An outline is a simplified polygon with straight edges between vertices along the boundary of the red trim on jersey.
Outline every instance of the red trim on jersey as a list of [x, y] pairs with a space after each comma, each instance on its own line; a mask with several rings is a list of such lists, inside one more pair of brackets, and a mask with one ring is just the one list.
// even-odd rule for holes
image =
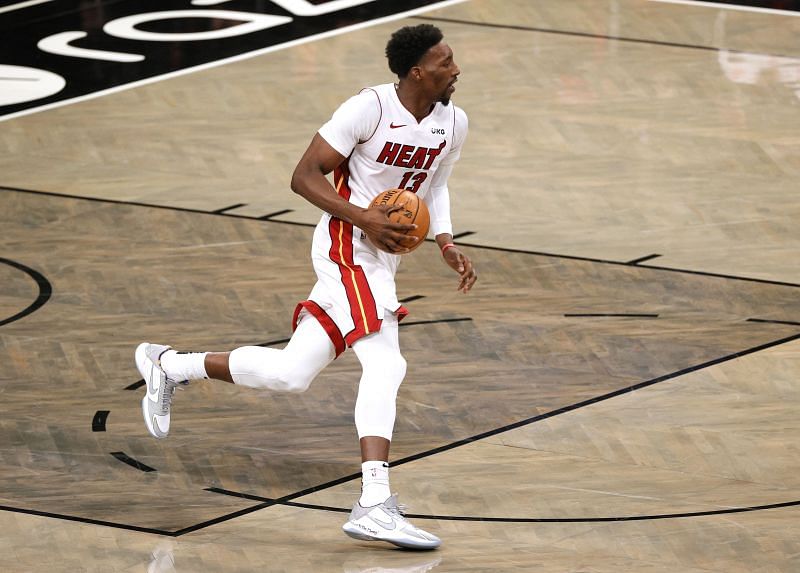
[[346, 345], [343, 336], [333, 320], [316, 302], [309, 300], [299, 302], [295, 309], [292, 322], [292, 331], [296, 329], [301, 311], [304, 309], [310, 313], [320, 324], [328, 335], [335, 348], [335, 359], [346, 350]]
[[334, 169], [334, 178], [335, 190], [340, 196], [349, 201], [351, 194], [351, 190], [349, 187], [349, 178], [350, 174], [349, 169], [349, 157]]
[[370, 135], [365, 141], [360, 141], [357, 143], [362, 144], [368, 142], [376, 133], [381, 121], [383, 113], [382, 108], [382, 104], [379, 96], [376, 90], [369, 88], [364, 88], [358, 93], [362, 93], [365, 91], [371, 91], [375, 95], [378, 102], [380, 112], [379, 115], [379, 119], [375, 126], [375, 127]]
[[350, 308], [350, 314], [354, 324], [354, 328], [344, 336], [345, 342], [349, 345], [365, 335], [379, 331], [383, 320], [377, 316], [376, 304], [367, 279], [362, 267], [354, 263], [353, 250], [353, 225], [332, 216], [329, 223], [331, 243], [329, 254], [330, 259], [337, 264]]

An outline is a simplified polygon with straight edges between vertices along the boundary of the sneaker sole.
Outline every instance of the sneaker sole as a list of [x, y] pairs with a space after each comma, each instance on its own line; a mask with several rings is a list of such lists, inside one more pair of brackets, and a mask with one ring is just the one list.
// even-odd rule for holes
[[349, 528], [349, 522], [343, 525], [342, 529], [344, 533], [350, 537], [358, 540], [371, 542], [376, 541], [383, 541], [405, 549], [420, 550], [432, 550], [436, 549], [441, 545], [441, 541], [437, 542], [430, 542], [429, 544], [399, 541], [377, 537], [367, 535], [359, 530], [354, 528]]
[[379, 541], [379, 539], [371, 537], [362, 533], [355, 531], [347, 529], [346, 526], [342, 528], [345, 534], [352, 538], [363, 541]]

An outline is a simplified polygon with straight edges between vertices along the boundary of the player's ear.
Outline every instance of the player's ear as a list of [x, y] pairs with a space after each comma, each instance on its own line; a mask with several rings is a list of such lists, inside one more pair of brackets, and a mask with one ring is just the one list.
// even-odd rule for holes
[[420, 67], [419, 66], [415, 66], [410, 69], [407, 76], [416, 81], [420, 80], [422, 75], [422, 71]]

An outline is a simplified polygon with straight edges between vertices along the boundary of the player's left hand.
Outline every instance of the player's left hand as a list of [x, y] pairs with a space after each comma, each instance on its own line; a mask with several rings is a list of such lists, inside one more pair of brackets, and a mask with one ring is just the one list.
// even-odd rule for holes
[[477, 273], [470, 258], [464, 254], [456, 247], [450, 247], [443, 253], [443, 257], [446, 263], [454, 270], [459, 273], [460, 277], [459, 285], [457, 290], [461, 291], [466, 294], [470, 290], [477, 280]]

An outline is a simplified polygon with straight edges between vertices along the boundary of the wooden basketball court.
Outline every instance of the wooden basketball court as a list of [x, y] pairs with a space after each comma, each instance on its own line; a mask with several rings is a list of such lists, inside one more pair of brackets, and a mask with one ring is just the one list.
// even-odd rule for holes
[[[51, 571], [307, 571], [408, 573], [460, 571], [793, 573], [800, 570], [800, 265], [800, 129], [800, 12], [640, 0], [467, 0], [353, 29], [237, 61], [0, 121], [0, 398], [0, 571]], [[410, 368], [399, 395], [391, 482], [414, 521], [445, 541], [437, 552], [419, 553], [351, 540], [339, 530], [360, 488], [358, 444], [352, 419], [359, 364], [348, 351], [302, 394], [282, 395], [212, 382], [195, 383], [175, 397], [170, 438], [156, 442], [140, 420], [141, 385], [132, 352], [143, 339], [193, 349], [228, 350], [244, 344], [282, 345], [290, 334], [291, 311], [314, 284], [308, 253], [318, 211], [288, 190], [292, 169], [315, 132], [340, 102], [363, 86], [391, 81], [382, 52], [392, 30], [422, 21], [440, 25], [462, 71], [453, 100], [470, 115], [470, 137], [450, 182], [455, 232], [481, 273], [474, 291], [463, 297], [432, 243], [404, 258], [398, 277], [399, 294], [412, 313], [401, 325], [401, 343]]]

